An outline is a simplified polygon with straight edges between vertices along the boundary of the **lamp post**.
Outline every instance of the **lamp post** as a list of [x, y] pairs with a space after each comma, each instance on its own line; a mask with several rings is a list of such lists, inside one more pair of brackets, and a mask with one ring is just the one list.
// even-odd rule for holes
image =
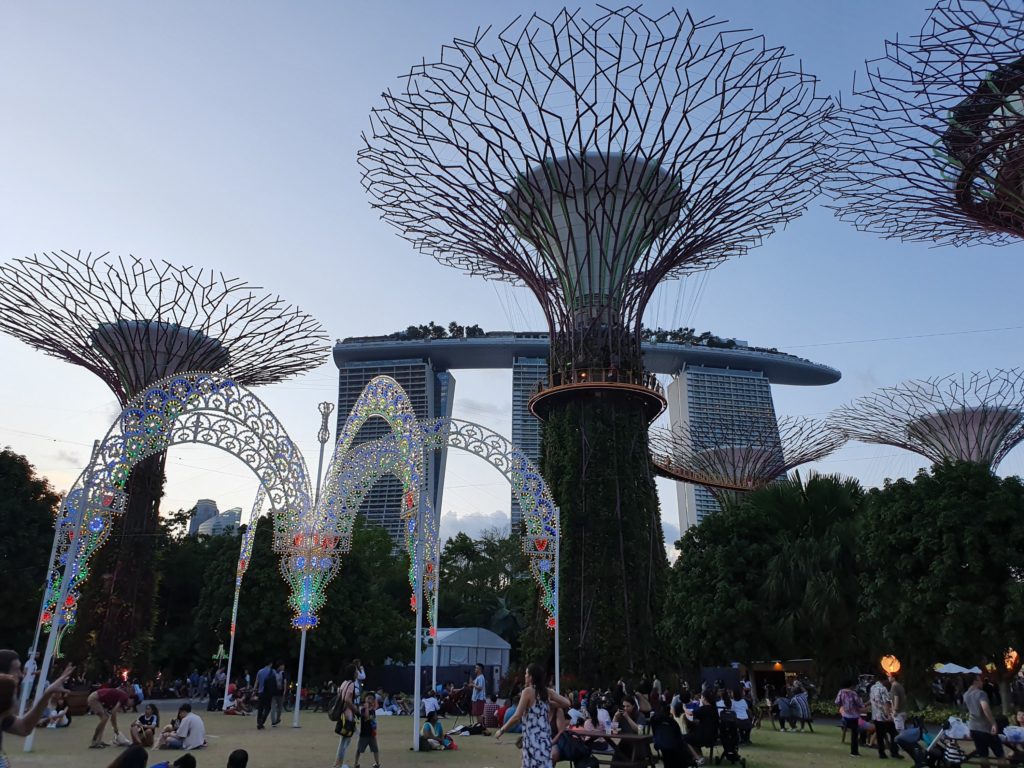
[[556, 693], [560, 694], [560, 609], [559, 605], [560, 599], [560, 542], [561, 536], [560, 509], [555, 507], [556, 526], [554, 567], [555, 571], [554, 583], [555, 587], [554, 604], [555, 611], [554, 642], [554, 652], [555, 664], [554, 677]]
[[414, 691], [413, 742], [412, 751], [419, 751], [420, 713], [420, 705], [422, 696], [421, 673], [422, 666], [423, 596], [424, 559], [423, 520], [424, 516], [423, 503], [424, 494], [421, 489], [417, 502], [415, 558], [415, 602], [416, 618], [414, 667], [415, 665]]
[[[321, 415], [321, 426], [317, 436], [320, 444], [314, 501], [314, 510], [318, 504], [321, 490], [323, 465], [325, 446], [329, 439], [330, 435], [328, 420], [334, 408], [333, 402], [325, 401], [319, 404], [318, 408]], [[292, 728], [300, 728], [300, 707], [307, 633], [307, 629], [305, 626], [301, 631], [300, 657], [296, 685], [296, 692]]]

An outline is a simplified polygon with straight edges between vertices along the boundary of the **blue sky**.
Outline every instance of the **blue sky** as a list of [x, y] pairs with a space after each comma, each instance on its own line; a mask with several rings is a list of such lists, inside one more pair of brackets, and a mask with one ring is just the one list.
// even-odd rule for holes
[[[544, 326], [534, 298], [527, 292], [461, 275], [416, 252], [375, 216], [362, 190], [355, 158], [370, 109], [414, 62], [437, 57], [442, 43], [535, 10], [551, 16], [562, 6], [544, 3], [376, 2], [6, 3], [0, 13], [0, 211], [0, 258], [11, 259], [48, 249], [107, 251], [208, 267], [266, 286], [321, 319], [331, 337], [383, 333], [432, 320], [527, 331]], [[1018, 299], [1024, 270], [1020, 248], [937, 249], [889, 242], [855, 231], [816, 206], [760, 248], [703, 276], [663, 286], [648, 310], [648, 325], [688, 325], [807, 356], [843, 370], [841, 383], [823, 388], [775, 388], [779, 413], [820, 414], [874, 388], [908, 378], [1020, 364], [1024, 328]], [[62, 490], [71, 482], [115, 414], [114, 398], [93, 375], [0, 336], [0, 442], [24, 454]], [[880, 54], [884, 38], [916, 32], [925, 15], [925, 1], [696, 0], [688, 5], [696, 16], [716, 15], [765, 35], [769, 45], [785, 45], [831, 94], [846, 91], [863, 59]], [[179, 448], [171, 453], [165, 509], [188, 507], [199, 497], [215, 498], [222, 508], [250, 505], [257, 484], [242, 466], [208, 448]], [[471, 457], [454, 455], [445, 492], [445, 532], [507, 521], [509, 492], [501, 477]], [[313, 464], [316, 456], [317, 401], [337, 399], [335, 367], [326, 358], [323, 367], [297, 380], [260, 389]], [[510, 378], [505, 372], [460, 372], [455, 415], [510, 433]], [[851, 445], [815, 468], [854, 475], [869, 485], [914, 473], [922, 463], [912, 454], [884, 447]], [[675, 492], [661, 484], [668, 539], [675, 535]], [[1017, 450], [1003, 463], [1002, 473], [1021, 473], [1024, 461]], [[643, 6], [653, 16], [671, 5], [654, 1]]]

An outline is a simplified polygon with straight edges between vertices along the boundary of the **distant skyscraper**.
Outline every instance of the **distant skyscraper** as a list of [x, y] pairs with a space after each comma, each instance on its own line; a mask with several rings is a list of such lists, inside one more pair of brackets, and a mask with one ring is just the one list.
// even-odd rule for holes
[[[404, 388], [419, 419], [428, 420], [451, 416], [455, 385], [455, 380], [449, 371], [436, 369], [429, 359], [413, 360], [381, 360], [366, 362], [342, 362], [339, 368], [338, 435], [363, 389], [376, 376], [384, 375], [392, 377]], [[398, 548], [404, 547], [404, 534], [401, 522], [403, 495], [401, 483], [394, 476], [386, 476], [376, 483], [364, 499], [359, 512], [368, 522], [386, 529]], [[432, 502], [435, 515], [440, 515], [447, 449], [440, 449], [429, 457], [427, 493]], [[357, 433], [356, 444], [386, 436], [391, 430], [383, 420], [374, 418], [369, 420]]]
[[199, 527], [207, 521], [217, 516], [219, 512], [216, 501], [208, 499], [200, 499], [196, 502], [195, 509], [195, 513], [189, 524], [188, 535], [195, 537], [199, 532]]
[[[540, 465], [542, 424], [529, 410], [528, 403], [538, 384], [548, 377], [548, 362], [546, 357], [518, 357], [513, 358], [512, 375], [512, 443], [519, 448], [538, 466]], [[517, 497], [511, 493], [511, 532], [520, 533], [521, 513]]]
[[[747, 371], [686, 365], [673, 379], [668, 389], [669, 413], [672, 427], [687, 423], [692, 430], [699, 433], [701, 426], [734, 423], [736, 412], [748, 413], [752, 419], [761, 419], [774, 425], [776, 418], [769, 379], [761, 371]], [[680, 533], [701, 522], [706, 516], [719, 510], [719, 505], [712, 495], [703, 487], [680, 482], [676, 484], [678, 504]], [[731, 414], [732, 420], [725, 420]]]
[[197, 531], [199, 535], [210, 536], [216, 536], [234, 534], [238, 531], [241, 519], [242, 511], [242, 507], [234, 507], [223, 512], [207, 520], [198, 526]]

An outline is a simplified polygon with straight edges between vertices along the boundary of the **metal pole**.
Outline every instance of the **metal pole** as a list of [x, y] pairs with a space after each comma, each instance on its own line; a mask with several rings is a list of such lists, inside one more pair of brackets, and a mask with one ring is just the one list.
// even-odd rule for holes
[[[70, 587], [71, 577], [77, 569], [77, 561], [79, 556], [82, 538], [82, 521], [85, 507], [89, 499], [89, 487], [92, 477], [89, 473], [85, 479], [83, 495], [76, 509], [71, 525], [71, 530], [74, 534], [68, 553], [60, 589], [42, 662], [38, 669], [38, 678], [40, 684], [36, 685], [34, 704], [40, 701], [45, 690], [41, 683], [49, 678], [50, 667], [54, 655], [62, 617]], [[24, 752], [31, 752], [33, 748], [35, 729], [24, 740]]]
[[[50, 581], [48, 572], [36, 625], [33, 641], [28, 653], [28, 659], [34, 659], [38, 652], [38, 648], [43, 622], [43, 618], [50, 596]], [[55, 528], [48, 565], [55, 565], [55, 557], [63, 528], [62, 522], [64, 518], [63, 509], [64, 502], [62, 500], [55, 523]], [[28, 678], [22, 685], [21, 699], [19, 707], [19, 717], [23, 716], [34, 683], [41, 679], [37, 665], [36, 673]], [[100, 441], [95, 439], [88, 467], [91, 467], [99, 449]]]
[[415, 657], [413, 736], [413, 750], [419, 752], [420, 712], [422, 693], [421, 679], [423, 614], [422, 603], [423, 591], [422, 587], [424, 566], [423, 527], [423, 495], [421, 491], [417, 509], [416, 541], [415, 552], [415, 596], [416, 606]]
[[[439, 605], [439, 590], [440, 578], [439, 563], [441, 547], [438, 528], [436, 547], [434, 555], [434, 606], [432, 626], [436, 629], [438, 628]], [[436, 631], [433, 638], [432, 653], [432, 693], [435, 693], [437, 689], [437, 671], [439, 651], [439, 647], [440, 635]], [[439, 515], [438, 510], [433, 513]]]
[[555, 621], [554, 634], [555, 668], [554, 676], [556, 693], [560, 694], [560, 610], [560, 540], [561, 536], [560, 517], [560, 512], [556, 507], [556, 529], [557, 533], [555, 539], [555, 604]]
[[[318, 408], [321, 415], [321, 426], [317, 436], [320, 444], [314, 500], [313, 505], [315, 510], [318, 504], [321, 490], [322, 476], [325, 446], [329, 439], [330, 435], [328, 420], [334, 406], [330, 401], [324, 401], [319, 404]], [[301, 635], [300, 653], [298, 671], [296, 682], [295, 703], [293, 713], [292, 728], [300, 728], [300, 711], [307, 633], [308, 629], [304, 628]]]
[[[228, 689], [231, 684], [231, 677], [236, 631], [236, 626], [239, 603], [240, 591], [240, 579], [236, 584], [230, 629], [230, 637], [222, 711], [228, 710]], [[214, 695], [213, 691], [212, 680], [210, 682], [210, 696]], [[243, 536], [243, 550], [245, 546], [244, 538], [249, 534], [248, 529]], [[215, 705], [215, 701], [210, 703]], [[253, 520], [250, 524], [254, 524]]]

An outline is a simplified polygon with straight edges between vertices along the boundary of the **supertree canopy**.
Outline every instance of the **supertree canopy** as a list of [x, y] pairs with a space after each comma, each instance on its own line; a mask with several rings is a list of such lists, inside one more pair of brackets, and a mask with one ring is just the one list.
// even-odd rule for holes
[[822, 459], [842, 446], [847, 438], [824, 421], [805, 417], [782, 417], [776, 420], [773, 414], [760, 411], [750, 412], [738, 410], [716, 420], [651, 431], [652, 458], [658, 472], [668, 478], [705, 486], [717, 499], [730, 492], [746, 492], [762, 488], [803, 464]]
[[984, 464], [994, 471], [1006, 454], [1024, 440], [1024, 370], [1008, 369], [906, 381], [894, 387], [884, 388], [835, 410], [830, 418], [833, 424], [851, 439], [900, 447], [923, 456], [935, 463], [962, 461]]
[[[323, 329], [315, 319], [254, 285], [208, 271], [127, 257], [111, 258], [106, 254], [55, 252], [0, 264], [0, 329], [38, 349], [90, 370], [108, 385], [122, 406], [154, 382], [179, 372], [216, 371], [231, 376], [236, 383], [250, 386], [275, 382], [316, 367], [324, 361], [329, 351]], [[106, 674], [112, 665], [146, 663], [151, 632], [154, 586], [151, 565], [159, 519], [166, 453], [161, 452], [140, 462], [130, 474], [126, 512], [117, 519], [112, 535], [115, 545], [103, 549], [93, 570], [106, 576], [89, 581], [72, 643], [83, 643], [76, 656], [92, 655]], [[86, 647], [90, 634], [96, 637], [95, 647]]]
[[731, 29], [722, 21], [669, 13], [656, 19], [628, 7], [588, 21], [567, 10], [548, 21], [537, 16], [517, 20], [494, 37], [484, 32], [444, 47], [440, 61], [413, 66], [400, 91], [384, 93], [384, 105], [372, 111], [372, 130], [360, 155], [366, 189], [382, 216], [425, 253], [469, 273], [526, 285], [537, 296], [553, 334], [552, 384], [568, 382], [594, 384], [595, 375], [614, 384], [643, 381], [639, 339], [642, 314], [657, 284], [741, 254], [804, 210], [820, 178], [819, 129], [832, 107], [814, 93], [814, 79], [800, 70], [781, 48], [767, 48], [761, 38]]
[[190, 371], [218, 371], [229, 374], [239, 385], [252, 386], [276, 382], [311, 369], [324, 362], [327, 337], [315, 319], [256, 286], [209, 271], [128, 257], [111, 258], [106, 254], [55, 252], [0, 264], [0, 330], [40, 350], [86, 368], [106, 382], [122, 405], [146, 386], [175, 373]]
[[667, 566], [647, 442], [647, 425], [666, 405], [656, 381], [645, 373], [640, 348], [641, 316], [657, 284], [743, 253], [805, 210], [821, 175], [819, 130], [833, 106], [815, 95], [814, 82], [781, 48], [768, 48], [761, 38], [718, 21], [670, 12], [655, 19], [631, 7], [589, 19], [565, 9], [549, 21], [536, 15], [518, 19], [495, 35], [488, 30], [444, 46], [440, 60], [413, 66], [398, 90], [384, 92], [359, 158], [373, 207], [420, 250], [467, 273], [524, 285], [536, 295], [551, 330], [550, 376], [530, 402], [531, 410], [545, 420], [543, 470], [562, 513], [561, 606], [567, 665], [596, 684], [625, 669], [649, 669], [657, 653], [651, 643]]
[[919, 33], [905, 41], [885, 42], [885, 56], [867, 62], [867, 85], [854, 88], [853, 102], [835, 124], [836, 171], [826, 186], [838, 216], [862, 229], [891, 238], [952, 244], [1008, 244], [1024, 236], [1024, 6], [1017, 0], [941, 0], [930, 12]]

